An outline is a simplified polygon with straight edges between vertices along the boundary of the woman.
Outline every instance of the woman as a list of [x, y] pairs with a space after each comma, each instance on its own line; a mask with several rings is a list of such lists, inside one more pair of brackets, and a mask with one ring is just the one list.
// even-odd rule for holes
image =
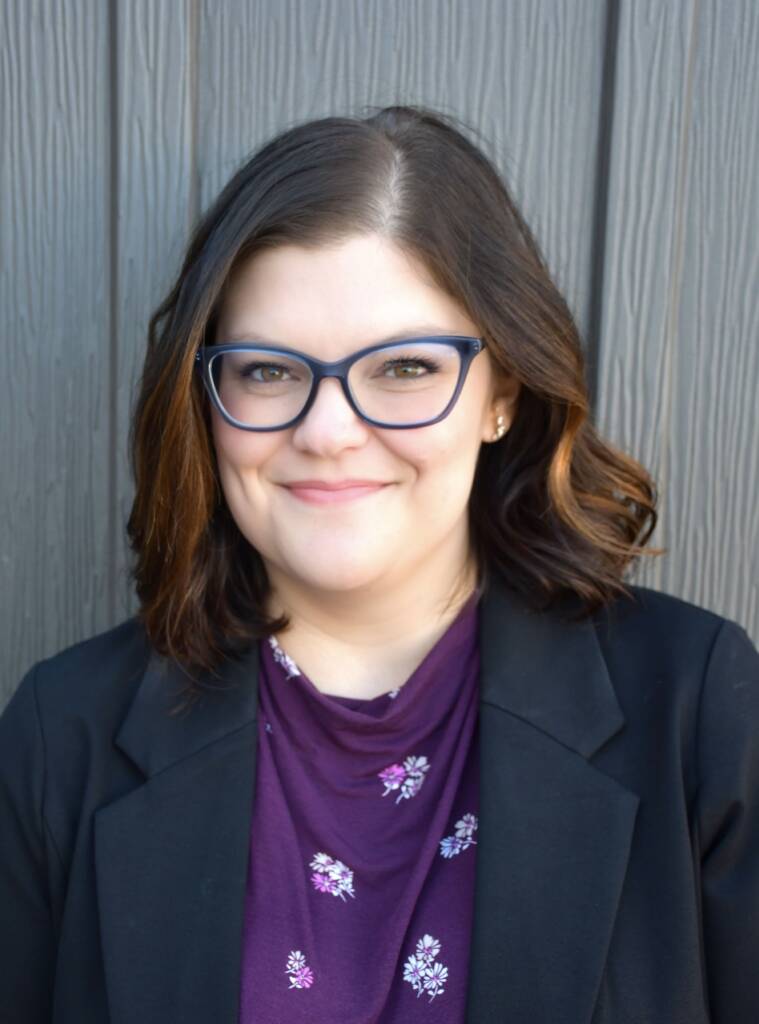
[[234, 176], [196, 229], [177, 282], [153, 318], [131, 438], [136, 494], [128, 525], [140, 611], [135, 617], [32, 667], [0, 719], [0, 907], [0, 1007], [12, 1022], [462, 1022], [736, 1024], [759, 1021], [759, 655], [740, 625], [679, 599], [621, 581], [656, 526], [655, 488], [644, 468], [600, 439], [589, 419], [582, 353], [575, 325], [517, 208], [490, 163], [447, 118], [420, 108], [387, 108], [365, 119], [329, 118], [294, 127], [271, 141]]

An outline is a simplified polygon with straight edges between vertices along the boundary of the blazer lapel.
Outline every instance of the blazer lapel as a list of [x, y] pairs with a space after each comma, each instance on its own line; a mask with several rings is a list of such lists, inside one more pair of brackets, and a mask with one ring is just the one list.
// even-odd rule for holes
[[257, 677], [257, 649], [254, 644], [240, 662], [227, 662], [221, 677], [226, 690], [205, 695], [188, 715], [169, 717], [181, 678], [177, 667], [153, 655], [115, 744], [132, 759], [146, 777], [144, 784], [95, 813], [95, 860], [106, 980], [113, 1022], [120, 1024], [164, 1024], [168, 1021], [237, 1023], [244, 903], [255, 776]]
[[624, 726], [625, 721], [610, 680], [592, 622], [565, 622], [555, 613], [528, 611], [496, 578], [486, 591], [481, 617], [480, 799], [474, 917], [470, 960], [467, 1019], [471, 1024], [512, 1020], [541, 1024], [590, 1024], [610, 942], [628, 860], [639, 797], [593, 766], [588, 759]]
[[[482, 599], [480, 739], [481, 776], [475, 900], [467, 1010], [468, 1022], [527, 1020], [532, 1024], [590, 1024], [625, 874], [639, 798], [593, 766], [588, 759], [625, 724], [591, 623], [562, 622], [555, 614], [530, 612], [493, 576]], [[106, 979], [113, 1021], [119, 1024], [164, 1024], [168, 1020], [238, 1022], [243, 918], [255, 780], [258, 656], [255, 642], [240, 660], [225, 662], [219, 683], [185, 715], [170, 715], [182, 677], [178, 666], [153, 655], [115, 742], [141, 772], [143, 783], [95, 813], [95, 861]]]

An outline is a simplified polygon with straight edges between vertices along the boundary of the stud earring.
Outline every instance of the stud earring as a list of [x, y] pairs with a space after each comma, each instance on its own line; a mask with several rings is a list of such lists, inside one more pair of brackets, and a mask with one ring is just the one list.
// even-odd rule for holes
[[503, 415], [499, 414], [496, 421], [497, 428], [495, 433], [492, 437], [492, 441], [498, 441], [506, 432], [505, 420]]

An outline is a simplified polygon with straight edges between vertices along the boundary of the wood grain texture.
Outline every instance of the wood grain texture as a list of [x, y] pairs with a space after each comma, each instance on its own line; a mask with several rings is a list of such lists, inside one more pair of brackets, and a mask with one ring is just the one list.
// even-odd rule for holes
[[128, 464], [127, 437], [131, 412], [142, 367], [150, 315], [167, 292], [176, 273], [197, 212], [195, 162], [196, 8], [191, 0], [173, 0], [169, 5], [149, 0], [134, 0], [115, 4], [113, 43], [115, 50], [114, 117], [112, 125], [116, 172], [114, 186], [117, 232], [114, 249], [114, 334], [117, 355], [113, 386], [113, 461], [115, 469], [114, 520], [116, 529], [113, 572], [111, 617], [114, 624], [136, 610], [137, 602], [127, 574], [131, 561], [125, 529], [135, 490]]
[[336, 114], [361, 115], [366, 105], [377, 107], [393, 103], [423, 103], [459, 117], [473, 128], [474, 138], [497, 163], [533, 228], [554, 274], [584, 330], [587, 318], [598, 123], [606, 5], [601, 0], [570, 5], [560, 0], [474, 0], [468, 3], [442, 3], [437, 0], [331, 0], [327, 4], [285, 0], [276, 4], [250, 3], [219, 4], [216, 0], [200, 0], [198, 155], [202, 205], [207, 205], [240, 164], [274, 133], [307, 119]]
[[112, 468], [110, 457], [110, 370], [108, 71], [107, 9], [103, 5], [61, 4], [48, 0], [6, 0], [0, 7], [0, 132], [3, 154], [0, 164], [0, 372], [4, 395], [0, 407], [3, 483], [0, 493], [0, 566], [2, 570], [2, 695], [7, 698], [30, 663], [107, 626], [112, 579], [110, 549]]
[[604, 272], [598, 419], [603, 431], [652, 470], [662, 489], [661, 521], [652, 541], [669, 549], [668, 555], [647, 563], [633, 578], [736, 619], [759, 641], [759, 422], [755, 416], [759, 391], [759, 255], [755, 241], [759, 227], [759, 134], [756, 130], [756, 98], [759, 93], [759, 9], [753, 2], [699, 3], [682, 0], [667, 5], [650, 2], [622, 5]]

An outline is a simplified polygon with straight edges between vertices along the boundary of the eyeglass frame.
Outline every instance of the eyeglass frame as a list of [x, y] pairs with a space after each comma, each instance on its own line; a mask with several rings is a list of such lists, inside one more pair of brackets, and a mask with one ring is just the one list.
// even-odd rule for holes
[[[384, 344], [377, 344], [365, 347], [340, 360], [328, 362], [286, 347], [239, 341], [199, 346], [196, 352], [194, 365], [201, 370], [203, 383], [216, 409], [227, 423], [239, 429], [257, 432], [271, 432], [290, 428], [303, 420], [314, 403], [321, 380], [331, 377], [339, 380], [345, 397], [354, 413], [363, 421], [383, 429], [412, 429], [437, 423], [449, 415], [460, 395], [472, 361], [485, 347], [483, 338], [458, 335], [435, 335], [412, 337]], [[348, 382], [348, 373], [353, 364], [369, 353], [388, 348], [402, 347], [415, 342], [452, 345], [459, 353], [459, 377], [452, 396], [444, 410], [435, 418], [407, 424], [391, 424], [371, 418], [360, 409], [351, 392]], [[281, 425], [266, 427], [250, 426], [235, 420], [225, 409], [218, 395], [210, 368], [211, 359], [215, 355], [233, 351], [260, 351], [274, 355], [294, 356], [307, 365], [312, 375], [309, 394], [304, 405], [298, 415]]]

